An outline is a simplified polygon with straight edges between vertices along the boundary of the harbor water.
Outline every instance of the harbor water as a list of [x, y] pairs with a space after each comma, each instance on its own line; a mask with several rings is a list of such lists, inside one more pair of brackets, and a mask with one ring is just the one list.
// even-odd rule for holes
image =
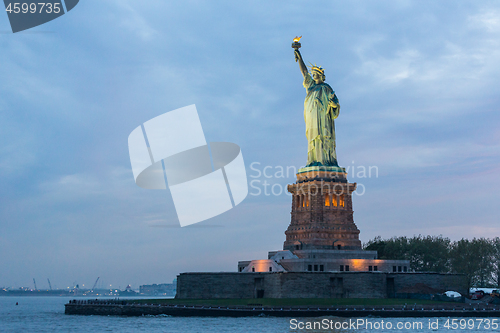
[[309, 318], [287, 318], [265, 317], [232, 318], [218, 317], [211, 318], [203, 317], [175, 317], [163, 316], [125, 317], [64, 315], [64, 304], [74, 298], [62, 297], [0, 297], [0, 332], [156, 332], [189, 333], [206, 332], [210, 333], [229, 332], [243, 332], [247, 333], [260, 332], [278, 333], [303, 332], [419, 332], [500, 332], [500, 318], [345, 318], [331, 317]]

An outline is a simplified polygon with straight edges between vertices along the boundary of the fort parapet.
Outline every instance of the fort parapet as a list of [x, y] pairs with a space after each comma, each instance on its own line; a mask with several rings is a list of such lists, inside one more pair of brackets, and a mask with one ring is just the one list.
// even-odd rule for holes
[[424, 284], [438, 292], [454, 290], [466, 295], [464, 276], [459, 274], [419, 273], [352, 272], [261, 272], [257, 273], [184, 273], [178, 276], [177, 298], [184, 299], [250, 298], [394, 298], [408, 289], [418, 284]]

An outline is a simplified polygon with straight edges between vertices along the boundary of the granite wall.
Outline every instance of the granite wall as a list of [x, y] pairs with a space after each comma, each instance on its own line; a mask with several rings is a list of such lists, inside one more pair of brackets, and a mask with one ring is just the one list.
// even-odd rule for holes
[[177, 278], [177, 298], [186, 299], [241, 298], [375, 298], [393, 298], [399, 291], [417, 284], [423, 284], [443, 292], [451, 290], [466, 294], [465, 279], [463, 275], [455, 274], [423, 273], [395, 273], [373, 272], [281, 272], [239, 273], [182, 273]]

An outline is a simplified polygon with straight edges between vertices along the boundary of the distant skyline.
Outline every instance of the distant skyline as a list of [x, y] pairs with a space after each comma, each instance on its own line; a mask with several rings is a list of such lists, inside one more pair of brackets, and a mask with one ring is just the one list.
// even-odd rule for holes
[[[171, 282], [179, 273], [193, 271], [236, 271], [238, 260], [265, 259], [268, 251], [281, 249], [290, 219], [291, 198], [282, 190], [296, 179], [285, 170], [303, 167], [307, 159], [303, 106], [305, 91], [291, 45], [293, 37], [301, 36], [303, 60], [323, 66], [328, 84], [336, 91], [341, 107], [336, 124], [338, 164], [351, 169], [348, 178], [366, 191], [353, 197], [354, 218], [363, 243], [377, 236], [441, 235], [453, 239], [499, 236], [500, 134], [500, 3], [493, 1], [354, 1], [323, 1], [305, 5], [299, 1], [216, 2], [192, 1], [181, 2], [114, 0], [86, 0], [62, 17], [25, 32], [12, 34], [6, 14], [0, 14], [0, 115], [0, 178], [0, 287], [27, 287], [50, 280], [53, 287], [92, 286], [98, 276], [112, 287]], [[144, 190], [134, 184], [126, 142], [130, 132], [140, 124], [165, 112], [196, 103], [207, 142], [228, 141], [241, 146], [250, 184], [248, 197], [234, 209], [191, 227], [180, 228], [169, 191]], [[267, 166], [273, 177], [257, 176]], [[361, 169], [374, 171], [371, 176], [360, 174]]]

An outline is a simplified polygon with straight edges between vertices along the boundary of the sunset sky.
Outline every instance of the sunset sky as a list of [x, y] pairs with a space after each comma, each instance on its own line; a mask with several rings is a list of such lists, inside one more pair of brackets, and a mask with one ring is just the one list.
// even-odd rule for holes
[[[294, 36], [301, 36], [303, 60], [325, 67], [326, 80], [337, 93], [342, 109], [336, 123], [338, 164], [349, 169], [348, 179], [365, 191], [353, 196], [354, 216], [363, 243], [376, 236], [442, 235], [451, 239], [500, 236], [500, 3], [493, 1], [239, 1], [83, 0], [66, 15], [33, 29], [13, 34], [6, 14], [0, 16], [0, 287], [31, 286], [34, 277], [41, 289], [49, 277], [53, 287], [65, 288], [76, 283], [91, 287], [98, 275], [104, 288], [170, 282], [182, 271], [237, 271], [237, 260], [266, 259], [268, 251], [281, 249], [290, 219], [291, 198], [283, 190], [296, 179], [293, 172], [281, 176], [280, 169], [304, 167], [307, 157], [303, 106], [305, 91], [291, 45]], [[232, 142], [240, 145], [251, 185], [249, 195], [237, 208], [193, 226], [180, 228], [169, 190], [145, 190], [134, 184], [126, 140], [133, 129], [153, 117], [195, 103], [207, 140]], [[257, 175], [266, 167], [268, 177]], [[362, 172], [372, 166], [371, 176]]]

